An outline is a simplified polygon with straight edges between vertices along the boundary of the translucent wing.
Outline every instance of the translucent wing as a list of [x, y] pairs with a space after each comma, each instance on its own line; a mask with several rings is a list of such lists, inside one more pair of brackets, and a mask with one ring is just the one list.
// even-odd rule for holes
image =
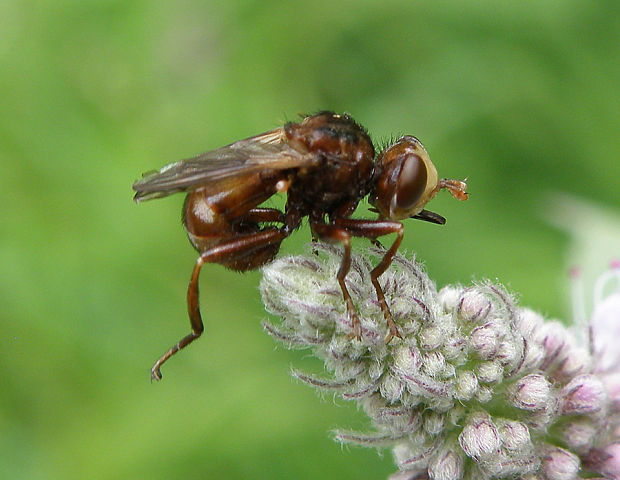
[[133, 183], [133, 189], [137, 192], [133, 199], [138, 202], [166, 196], [178, 192], [191, 190], [200, 186], [211, 187], [214, 191], [218, 191], [218, 184], [228, 187], [233, 179], [267, 170], [275, 171], [311, 165], [315, 158], [312, 154], [295, 150], [287, 143], [284, 128], [280, 128], [201, 154], [193, 158], [179, 161], [165, 166], [158, 171], [144, 174], [143, 178]]

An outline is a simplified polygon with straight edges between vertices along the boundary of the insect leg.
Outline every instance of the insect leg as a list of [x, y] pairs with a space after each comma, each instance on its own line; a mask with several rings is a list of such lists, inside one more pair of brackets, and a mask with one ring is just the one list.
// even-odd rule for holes
[[343, 245], [344, 249], [343, 255], [337, 277], [347, 309], [348, 314], [351, 319], [353, 326], [353, 331], [351, 336], [361, 341], [361, 324], [358, 317], [351, 297], [345, 283], [345, 279], [350, 269], [351, 259], [350, 255], [351, 249], [350, 234], [344, 229], [332, 224], [312, 223], [311, 228], [314, 236], [331, 243], [339, 242]]
[[280, 223], [284, 223], [284, 214], [279, 210], [272, 208], [264, 208], [254, 208], [248, 211], [248, 213], [244, 215], [244, 219], [252, 222], [259, 223], [263, 222]]
[[335, 225], [344, 229], [353, 236], [367, 238], [372, 241], [376, 241], [377, 237], [394, 233], [397, 233], [397, 238], [386, 252], [380, 262], [371, 272], [371, 281], [376, 291], [377, 297], [379, 302], [389, 329], [388, 333], [385, 340], [388, 344], [395, 336], [402, 339], [402, 337], [393, 319], [378, 279], [388, 268], [401, 243], [404, 231], [403, 226], [400, 222], [393, 221], [371, 220], [340, 218], [335, 220]]
[[204, 263], [223, 263], [250, 256], [254, 252], [271, 245], [278, 245], [288, 235], [280, 229], [270, 228], [261, 231], [221, 242], [217, 245], [210, 248], [201, 253], [195, 264], [188, 287], [187, 298], [188, 310], [192, 332], [183, 338], [158, 359], [151, 370], [151, 380], [158, 380], [162, 378], [160, 368], [169, 358], [201, 336], [204, 329], [199, 304], [199, 274]]

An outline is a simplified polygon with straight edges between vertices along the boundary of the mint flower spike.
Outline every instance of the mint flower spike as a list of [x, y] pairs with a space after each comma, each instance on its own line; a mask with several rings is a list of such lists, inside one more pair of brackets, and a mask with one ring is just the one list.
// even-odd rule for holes
[[[324, 362], [328, 375], [316, 375], [293, 370], [293, 375], [304, 383], [357, 403], [370, 419], [371, 429], [362, 432], [341, 430], [334, 432], [335, 439], [342, 443], [391, 448], [398, 468], [392, 480], [483, 480], [487, 479], [562, 480], [593, 478], [620, 479], [620, 371], [599, 368], [599, 355], [586, 343], [579, 341], [573, 330], [556, 321], [548, 321], [535, 311], [518, 306], [514, 297], [499, 284], [487, 282], [466, 286], [451, 285], [438, 290], [417, 261], [398, 255], [379, 280], [403, 338], [384, 343], [388, 330], [369, 275], [384, 250], [372, 248], [352, 257], [351, 271], [345, 279], [361, 322], [362, 341], [350, 338], [353, 330], [336, 277], [342, 255], [336, 247], [312, 243], [313, 254], [280, 258], [264, 268], [261, 290], [266, 309], [282, 319], [277, 323], [264, 323], [267, 332], [288, 347], [309, 349]], [[620, 308], [612, 305], [611, 315], [620, 315]], [[602, 334], [594, 327], [594, 336]]]

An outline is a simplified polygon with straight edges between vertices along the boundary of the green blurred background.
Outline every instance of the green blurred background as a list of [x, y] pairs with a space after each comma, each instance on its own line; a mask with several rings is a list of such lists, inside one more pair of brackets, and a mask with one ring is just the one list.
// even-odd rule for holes
[[[379, 140], [405, 132], [422, 138], [442, 176], [469, 179], [470, 201], [461, 205], [444, 192], [430, 207], [449, 218], [445, 228], [414, 221], [407, 224], [403, 250], [417, 253], [439, 285], [495, 277], [520, 293], [522, 302], [550, 315], [567, 318], [566, 277], [570, 239], [557, 225], [582, 233], [582, 245], [592, 247], [602, 237], [616, 241], [620, 170], [620, 4], [615, 1], [511, 2], [467, 1], [305, 2], [259, 1], [4, 1], [0, 3], [0, 269], [0, 479], [141, 479], [384, 478], [394, 470], [389, 453], [379, 458], [374, 450], [341, 448], [327, 437], [331, 427], [360, 428], [366, 423], [354, 406], [316, 393], [289, 379], [289, 365], [320, 369], [304, 352], [286, 352], [262, 331], [260, 321], [266, 317], [258, 294], [259, 273], [235, 274], [215, 265], [204, 268], [201, 285], [207, 335], [164, 367], [164, 382], [151, 385], [148, 373], [154, 359], [189, 330], [184, 294], [195, 257], [179, 222], [183, 195], [135, 206], [130, 184], [144, 171], [272, 128], [302, 112], [330, 109], [349, 112]], [[594, 226], [586, 221], [601, 209], [577, 208], [573, 196], [595, 202], [611, 212]], [[309, 235], [306, 227], [285, 243], [284, 252], [300, 252]], [[603, 269], [608, 252], [597, 246], [593, 262]], [[573, 197], [549, 197], [549, 192], [566, 192]]]

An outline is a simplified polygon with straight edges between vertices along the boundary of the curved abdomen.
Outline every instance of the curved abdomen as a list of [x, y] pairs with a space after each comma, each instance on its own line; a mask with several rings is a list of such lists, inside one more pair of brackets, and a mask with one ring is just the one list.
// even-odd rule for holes
[[[209, 191], [207, 187], [196, 189], [187, 195], [183, 210], [183, 222], [190, 241], [198, 252], [203, 253], [214, 247], [235, 241], [243, 242], [243, 238], [274, 228], [261, 226], [262, 217], [252, 214], [252, 209], [267, 199], [275, 193], [277, 178], [265, 179], [254, 173], [251, 178], [237, 179], [233, 188], [215, 192]], [[272, 260], [279, 250], [281, 241], [255, 248], [239, 249], [233, 257], [221, 257], [217, 262], [233, 270], [244, 271], [257, 268]]]

